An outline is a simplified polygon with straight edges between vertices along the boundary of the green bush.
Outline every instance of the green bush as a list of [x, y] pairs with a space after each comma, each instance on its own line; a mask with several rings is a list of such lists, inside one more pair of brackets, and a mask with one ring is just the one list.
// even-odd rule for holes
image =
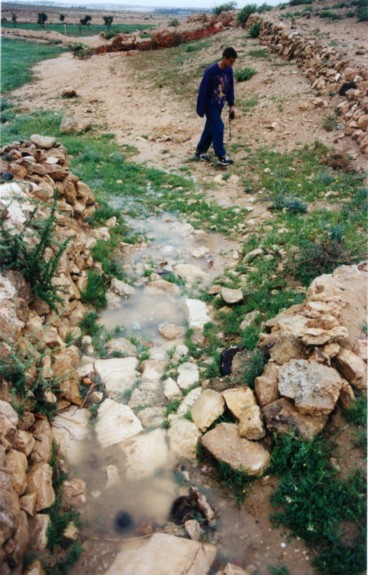
[[218, 6], [217, 6], [213, 9], [213, 13], [217, 16], [219, 15], [223, 12], [234, 10], [236, 7], [236, 1], [231, 1]]
[[237, 21], [238, 25], [243, 26], [244, 26], [248, 19], [250, 15], [256, 12], [257, 12], [257, 5], [255, 4], [251, 4], [244, 6], [239, 12], [237, 17]]
[[87, 287], [81, 294], [81, 298], [82, 302], [87, 303], [94, 306], [97, 311], [107, 306], [107, 302], [106, 295], [107, 287], [107, 283], [104, 277], [97, 272], [93, 270], [88, 270], [88, 282]]
[[364, 6], [359, 6], [357, 10], [357, 13], [358, 21], [363, 22], [364, 22], [368, 21], [368, 7]]
[[239, 69], [235, 70], [234, 74], [237, 81], [240, 82], [246, 81], [250, 79], [254, 75], [258, 72], [252, 68], [242, 68], [244, 69]]
[[290, 0], [289, 5], [292, 6], [303, 5], [308, 4], [312, 4], [313, 2], [313, 0]]
[[259, 36], [261, 29], [261, 24], [258, 22], [254, 22], [250, 27], [248, 32], [248, 36], [251, 38], [256, 38]]

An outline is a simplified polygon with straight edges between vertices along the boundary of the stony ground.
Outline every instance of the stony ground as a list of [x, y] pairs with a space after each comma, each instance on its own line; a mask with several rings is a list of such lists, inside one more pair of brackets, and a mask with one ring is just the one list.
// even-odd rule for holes
[[[207, 186], [209, 196], [223, 205], [237, 204], [245, 207], [258, 199], [244, 194], [240, 178], [225, 179], [214, 167], [191, 161], [202, 126], [202, 120], [195, 116], [195, 95], [200, 78], [199, 67], [216, 60], [225, 45], [232, 45], [239, 51], [238, 68], [253, 67], [258, 72], [250, 81], [236, 85], [238, 116], [232, 126], [231, 142], [227, 129], [226, 140], [236, 162], [232, 174], [247, 178], [242, 169], [242, 152], [236, 150], [236, 144], [273, 148], [279, 151], [286, 151], [318, 140], [352, 155], [358, 169], [363, 168], [366, 162], [353, 141], [342, 136], [342, 129], [327, 133], [322, 126], [324, 117], [333, 112], [338, 102], [338, 96], [331, 96], [327, 109], [315, 109], [311, 101], [316, 95], [301, 71], [292, 63], [287, 63], [272, 55], [268, 58], [253, 58], [248, 52], [260, 48], [257, 40], [247, 39], [244, 30], [230, 29], [211, 40], [211, 44], [199, 62], [197, 52], [189, 53], [179, 66], [176, 81], [164, 75], [166, 52], [151, 54], [109, 54], [78, 60], [68, 52], [57, 59], [43, 62], [36, 67], [37, 80], [13, 93], [21, 102], [23, 110], [50, 109], [72, 114], [79, 118], [89, 118], [98, 129], [114, 133], [120, 144], [134, 146], [138, 151], [133, 160], [166, 170], [175, 170], [188, 166], [198, 183]], [[232, 504], [218, 492], [217, 499], [227, 529], [222, 530], [228, 540], [235, 538], [241, 529], [243, 539], [238, 552], [238, 562], [255, 562], [263, 574], [268, 564], [281, 561], [293, 566], [293, 574], [314, 575], [315, 571], [308, 563], [307, 552], [301, 541], [292, 541], [285, 552], [286, 542], [280, 531], [271, 529], [269, 496], [274, 486], [272, 480], [266, 479], [250, 493], [242, 510], [237, 512]], [[347, 36], [344, 25], [311, 19], [300, 21], [300, 28], [304, 33], [317, 35], [327, 43], [331, 42], [349, 57], [367, 61], [368, 51], [364, 46], [365, 24], [352, 23]], [[96, 562], [95, 573], [101, 569], [101, 557], [108, 565], [114, 553], [109, 542], [87, 541], [88, 553], [83, 556], [74, 573], [87, 573]], [[76, 90], [78, 97], [70, 100], [61, 99], [61, 93], [68, 85]], [[182, 91], [180, 87], [181, 74], [191, 74], [190, 87]], [[94, 46], [102, 41], [97, 37], [84, 42]], [[255, 98], [258, 103], [249, 109], [246, 102]], [[300, 110], [300, 103], [306, 104], [304, 112]]]

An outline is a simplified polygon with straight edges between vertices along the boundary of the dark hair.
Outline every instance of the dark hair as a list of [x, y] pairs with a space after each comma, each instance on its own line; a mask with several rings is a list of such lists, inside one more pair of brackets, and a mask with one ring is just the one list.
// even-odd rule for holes
[[222, 57], [227, 59], [234, 58], [236, 59], [238, 57], [237, 53], [235, 49], [231, 47], [227, 47], [223, 52]]

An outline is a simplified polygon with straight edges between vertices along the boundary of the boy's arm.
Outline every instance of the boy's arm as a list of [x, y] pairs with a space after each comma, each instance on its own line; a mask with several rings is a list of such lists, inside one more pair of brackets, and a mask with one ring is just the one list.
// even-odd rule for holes
[[209, 83], [209, 69], [207, 69], [203, 76], [200, 84], [198, 93], [196, 110], [197, 114], [201, 117], [205, 115], [207, 100], [208, 89]]

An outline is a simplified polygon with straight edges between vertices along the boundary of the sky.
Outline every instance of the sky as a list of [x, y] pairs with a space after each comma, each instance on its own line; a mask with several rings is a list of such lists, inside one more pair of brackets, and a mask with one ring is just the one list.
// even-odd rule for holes
[[[58, 1], [54, 0], [52, 2], [60, 5], [65, 4], [72, 5], [76, 7], [80, 6], [101, 5], [111, 6], [117, 4], [121, 6], [138, 7], [146, 7], [150, 9], [155, 8], [191, 8], [212, 10], [215, 6], [219, 6], [226, 3], [231, 0], [135, 0], [62, 0]], [[279, 4], [282, 0], [238, 0], [236, 8], [240, 9], [248, 4], [255, 4], [259, 5], [265, 3], [273, 5]]]

